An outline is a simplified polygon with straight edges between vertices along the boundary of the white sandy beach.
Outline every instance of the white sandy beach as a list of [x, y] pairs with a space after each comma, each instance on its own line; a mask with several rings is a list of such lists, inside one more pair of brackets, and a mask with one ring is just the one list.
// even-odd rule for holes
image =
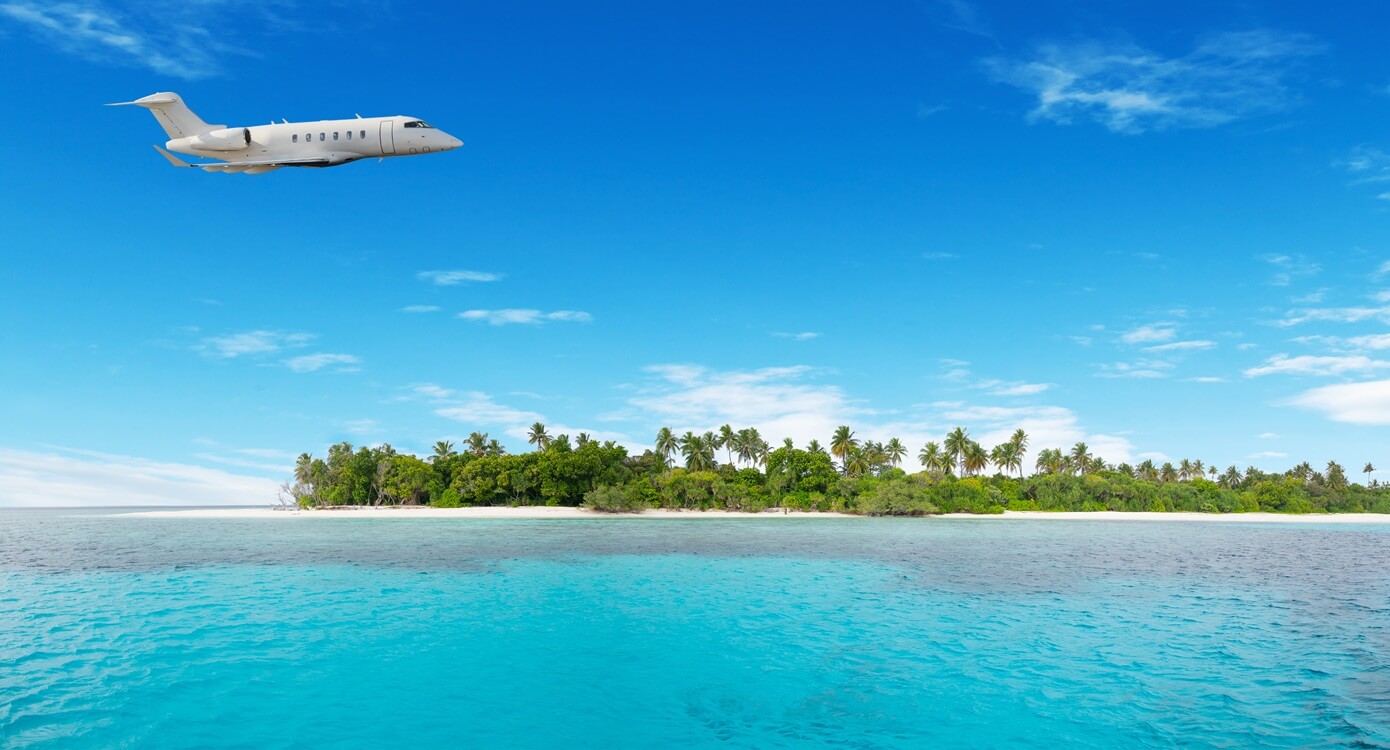
[[[462, 508], [407, 507], [313, 510], [262, 508], [190, 508], [122, 513], [122, 517], [224, 519], [430, 519], [443, 518], [466, 519], [610, 519], [633, 518], [662, 519], [720, 519], [743, 518], [785, 519], [830, 518], [865, 518], [857, 515], [823, 512], [775, 511], [757, 512], [647, 510], [640, 514], [604, 514], [581, 508], [533, 506], [519, 507], [490, 506]], [[1321, 514], [1291, 515], [1268, 513], [1218, 514], [1192, 513], [1118, 512], [1025, 512], [1007, 511], [1001, 515], [947, 514], [930, 518], [1000, 521], [1015, 520], [1076, 521], [1187, 522], [1343, 524], [1390, 524], [1390, 514]]]

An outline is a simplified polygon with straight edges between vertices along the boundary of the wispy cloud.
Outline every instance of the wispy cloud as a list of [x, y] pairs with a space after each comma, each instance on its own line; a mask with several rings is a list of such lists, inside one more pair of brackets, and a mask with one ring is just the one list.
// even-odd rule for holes
[[288, 349], [302, 347], [314, 340], [315, 336], [309, 333], [266, 330], [255, 330], [205, 338], [194, 348], [207, 356], [218, 358], [232, 358], [249, 355], [272, 354]]
[[546, 312], [535, 309], [479, 309], [465, 311], [458, 314], [460, 319], [486, 322], [496, 326], [513, 324], [536, 325], [551, 322], [574, 322], [587, 323], [592, 321], [592, 316], [586, 312], [565, 310]]
[[806, 341], [818, 338], [821, 334], [818, 332], [808, 332], [773, 332], [772, 335], [779, 338], [785, 338], [797, 341]]
[[1341, 356], [1315, 356], [1307, 355], [1291, 357], [1283, 353], [1270, 358], [1262, 365], [1245, 370], [1244, 374], [1248, 377], [1256, 377], [1274, 374], [1285, 374], [1323, 376], [1333, 376], [1351, 373], [1365, 373], [1390, 368], [1390, 361], [1373, 360], [1363, 355]]
[[1157, 353], [1168, 352], [1206, 350], [1214, 348], [1217, 346], [1216, 342], [1208, 340], [1187, 340], [1146, 347], [1142, 351]]
[[496, 402], [488, 394], [480, 392], [468, 392], [448, 405], [437, 408], [434, 413], [445, 418], [471, 425], [483, 426], [528, 424], [539, 421], [544, 421], [544, 416], [533, 411], [517, 409]]
[[[1274, 267], [1276, 271], [1268, 283], [1274, 286], [1289, 286], [1295, 278], [1317, 275], [1321, 270], [1320, 264], [1311, 261], [1300, 255], [1278, 254], [1264, 255], [1259, 258]], [[1320, 300], [1321, 295], [1318, 293], [1318, 299], [1309, 301], [1315, 302]]]
[[1172, 363], [1164, 360], [1150, 359], [1146, 359], [1133, 362], [1119, 362], [1101, 365], [1096, 377], [1115, 379], [1120, 378], [1149, 379], [1163, 378], [1168, 376], [1168, 371], [1175, 367]]
[[155, 461], [150, 459], [97, 452], [58, 448], [48, 452], [41, 452], [0, 449], [0, 506], [241, 505], [271, 504], [277, 496], [277, 481], [265, 478], [242, 475], [191, 464]]
[[1271, 322], [1272, 325], [1279, 327], [1291, 327], [1310, 322], [1330, 322], [1355, 323], [1369, 320], [1390, 323], [1390, 306], [1375, 307], [1315, 308], [1303, 308], [1291, 310], [1282, 318]]
[[950, 260], [958, 259], [958, 254], [947, 252], [928, 252], [921, 255], [924, 259], [933, 261]]
[[1118, 133], [1140, 133], [1150, 130], [1211, 127], [1244, 117], [1286, 109], [1299, 99], [1288, 82], [1299, 61], [1323, 48], [1309, 36], [1268, 30], [1221, 33], [1204, 38], [1187, 54], [1171, 58], [1128, 42], [1091, 42], [1042, 44], [1029, 56], [1013, 59], [995, 58], [984, 61], [994, 79], [1032, 93], [1038, 101], [1028, 118], [1066, 124], [1081, 120], [1095, 121]]
[[1332, 421], [1356, 424], [1377, 425], [1390, 425], [1390, 379], [1364, 382], [1332, 385], [1311, 389], [1288, 400], [1286, 404], [1319, 412]]
[[975, 386], [984, 390], [989, 395], [1007, 397], [1013, 397], [1035, 395], [1043, 393], [1051, 389], [1052, 384], [1046, 383], [1031, 383], [1020, 381], [1008, 382], [994, 380], [981, 382]]
[[401, 312], [405, 313], [416, 314], [431, 313], [440, 311], [441, 307], [434, 305], [410, 305], [405, 307], [401, 308]]
[[232, 49], [195, 19], [179, 14], [179, 22], [172, 23], [156, 15], [135, 17], [98, 2], [44, 3], [17, 0], [0, 4], [0, 15], [25, 26], [63, 51], [99, 61], [109, 60], [142, 66], [161, 74], [187, 79], [204, 78], [219, 73], [218, 55]]
[[1121, 340], [1128, 344], [1152, 343], [1165, 342], [1173, 339], [1176, 335], [1176, 329], [1172, 323], [1160, 322], [1140, 326], [1121, 335]]
[[354, 366], [361, 362], [360, 357], [354, 355], [333, 353], [316, 353], [292, 358], [285, 361], [285, 365], [294, 372], [303, 373], [314, 372], [329, 366], [339, 365], [333, 369], [338, 372], [352, 372], [358, 369]]
[[431, 271], [419, 271], [416, 277], [423, 281], [427, 281], [439, 286], [455, 286], [466, 282], [481, 283], [498, 281], [502, 278], [501, 274], [467, 270], [435, 270]]

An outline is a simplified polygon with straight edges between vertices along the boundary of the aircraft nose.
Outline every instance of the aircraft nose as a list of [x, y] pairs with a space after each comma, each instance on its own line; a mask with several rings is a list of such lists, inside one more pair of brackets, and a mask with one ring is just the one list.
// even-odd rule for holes
[[450, 137], [450, 148], [456, 148], [460, 147], [464, 144], [459, 138]]

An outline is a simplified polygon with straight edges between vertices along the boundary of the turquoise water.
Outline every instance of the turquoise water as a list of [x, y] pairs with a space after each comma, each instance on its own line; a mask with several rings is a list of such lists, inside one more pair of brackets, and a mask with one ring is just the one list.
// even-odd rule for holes
[[0, 511], [0, 747], [950, 747], [954, 746], [1119, 747], [1390, 747], [1390, 527], [1107, 522], [827, 519], [787, 520], [332, 520], [215, 521], [116, 518], [84, 513]]

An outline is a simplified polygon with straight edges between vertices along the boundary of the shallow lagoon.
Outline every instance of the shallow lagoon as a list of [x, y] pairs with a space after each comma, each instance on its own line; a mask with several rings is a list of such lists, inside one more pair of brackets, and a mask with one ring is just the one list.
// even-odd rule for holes
[[0, 745], [18, 747], [564, 746], [883, 747], [1010, 745], [1052, 746], [1390, 746], [1390, 526], [858, 519], [598, 520], [356, 520], [344, 522], [119, 518], [92, 512], [0, 511]]

